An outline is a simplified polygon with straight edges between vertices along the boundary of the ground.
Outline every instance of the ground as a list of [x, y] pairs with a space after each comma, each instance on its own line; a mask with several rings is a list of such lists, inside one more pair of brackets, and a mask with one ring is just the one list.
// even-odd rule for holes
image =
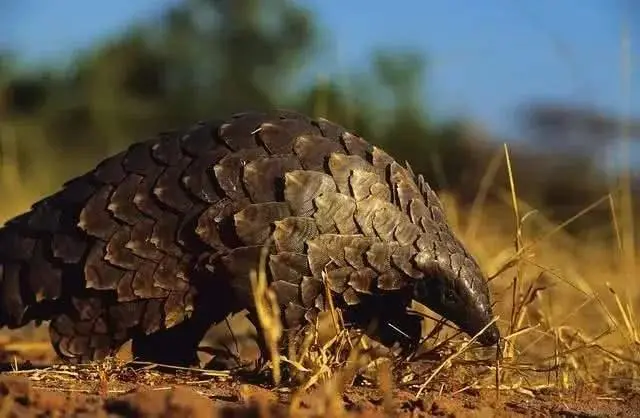
[[501, 390], [498, 398], [494, 388], [479, 389], [468, 386], [469, 368], [461, 374], [451, 367], [442, 372], [416, 400], [418, 389], [438, 364], [429, 360], [421, 360], [399, 367], [388, 382], [370, 383], [365, 379], [356, 379], [343, 390], [335, 381], [323, 384], [298, 396], [285, 386], [277, 389], [267, 380], [253, 382], [203, 370], [184, 370], [154, 365], [126, 364], [116, 361], [77, 366], [65, 365], [56, 360], [45, 339], [22, 341], [13, 338], [0, 339], [0, 355], [5, 363], [0, 379], [0, 417], [72, 416], [135, 417], [237, 417], [332, 416], [463, 417], [510, 416], [559, 417], [640, 417], [640, 394], [618, 391], [606, 393], [596, 388], [560, 392], [549, 387], [527, 388], [523, 386]]

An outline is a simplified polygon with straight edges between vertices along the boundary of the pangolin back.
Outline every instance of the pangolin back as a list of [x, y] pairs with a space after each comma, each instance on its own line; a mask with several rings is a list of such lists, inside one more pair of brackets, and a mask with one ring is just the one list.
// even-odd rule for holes
[[[313, 321], [325, 306], [325, 282], [340, 307], [355, 312], [372, 301], [398, 299], [401, 305], [416, 295], [416, 283], [432, 281], [445, 267], [474, 294], [460, 323], [464, 329], [473, 313], [491, 314], [488, 291], [475, 262], [448, 226], [440, 201], [424, 179], [363, 139], [324, 119], [314, 120], [294, 112], [280, 111], [268, 113], [242, 113], [220, 122], [198, 123], [187, 130], [163, 133], [101, 162], [91, 171], [66, 183], [60, 191], [34, 204], [30, 211], [8, 221], [0, 231], [0, 326], [19, 327], [32, 320], [50, 320], [51, 339], [60, 357], [84, 361], [112, 355], [127, 339], [140, 339], [196, 321], [205, 327], [220, 321], [229, 313], [252, 307], [249, 273], [256, 266], [262, 249], [268, 244], [267, 273], [283, 310], [284, 325], [292, 329]], [[477, 321], [482, 327], [487, 321], [484, 316]], [[393, 302], [380, 305], [392, 310]]]

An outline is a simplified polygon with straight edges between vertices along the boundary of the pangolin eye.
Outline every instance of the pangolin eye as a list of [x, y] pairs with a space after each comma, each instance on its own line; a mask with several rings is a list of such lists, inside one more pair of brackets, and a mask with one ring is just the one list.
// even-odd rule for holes
[[453, 290], [448, 288], [445, 288], [443, 292], [444, 302], [448, 304], [454, 304], [456, 300], [456, 296]]

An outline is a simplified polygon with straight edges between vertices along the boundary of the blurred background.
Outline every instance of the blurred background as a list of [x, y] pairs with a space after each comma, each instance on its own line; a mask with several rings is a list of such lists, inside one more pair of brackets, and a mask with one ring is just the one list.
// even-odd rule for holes
[[[640, 77], [635, 69], [640, 57], [640, 3], [632, 0], [416, 0], [412, 1], [314, 0], [148, 0], [96, 2], [76, 0], [0, 0], [0, 222], [27, 209], [33, 202], [58, 189], [63, 182], [93, 167], [98, 161], [160, 131], [188, 126], [198, 120], [225, 117], [234, 112], [284, 107], [335, 120], [424, 173], [443, 198], [451, 223], [489, 274], [502, 273], [492, 284], [501, 326], [513, 332], [529, 326], [536, 331], [519, 337], [520, 351], [542, 361], [562, 349], [572, 353], [576, 346], [593, 348], [596, 340], [631, 349], [630, 358], [640, 359], [640, 328], [636, 316], [639, 298], [637, 245], [640, 184]], [[610, 367], [608, 354], [597, 361], [573, 353], [570, 362], [577, 376], [589, 368]], [[627, 363], [620, 363], [619, 373], [629, 373]]]
[[[35, 199], [58, 188], [63, 181], [92, 167], [98, 160], [156, 132], [239, 111], [285, 107], [336, 120], [425, 173], [436, 188], [452, 193], [461, 209], [473, 207], [481, 191], [483, 203], [504, 201], [510, 191], [503, 144], [508, 144], [518, 196], [553, 222], [562, 222], [604, 196], [627, 190], [617, 209], [632, 215], [631, 196], [639, 194], [640, 78], [632, 68], [640, 50], [640, 8], [631, 1], [603, 0], [539, 0], [527, 2], [512, 0], [438, 0], [386, 2], [321, 0], [150, 0], [95, 2], [75, 0], [3, 0], [0, 4], [0, 192], [3, 199], [0, 216], [3, 220], [24, 210]], [[601, 204], [570, 224], [567, 230], [602, 240], [616, 240], [610, 204]]]

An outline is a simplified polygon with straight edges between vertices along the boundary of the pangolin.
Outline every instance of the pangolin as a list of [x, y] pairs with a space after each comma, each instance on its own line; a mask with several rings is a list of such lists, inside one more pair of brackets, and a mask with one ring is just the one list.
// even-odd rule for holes
[[[248, 272], [257, 266], [262, 249], [267, 247], [266, 272], [281, 307], [285, 327], [292, 329], [314, 321], [325, 306], [325, 285], [331, 290], [335, 303], [354, 318], [403, 318], [405, 305], [414, 299], [457, 325], [463, 331], [473, 336], [493, 320], [489, 291], [480, 268], [447, 223], [442, 204], [425, 179], [377, 147], [335, 123], [284, 110], [236, 114], [225, 120], [200, 122], [184, 130], [161, 133], [99, 163], [94, 169], [65, 183], [59, 191], [35, 203], [28, 212], [9, 220], [0, 230], [0, 325], [15, 329], [31, 322], [49, 321], [50, 337], [57, 354], [68, 361], [88, 361], [112, 355], [128, 340], [142, 353], [170, 362], [193, 355], [193, 344], [211, 325], [220, 323], [231, 313], [251, 310], [253, 302]], [[494, 323], [478, 339], [483, 345], [495, 345], [501, 336]]]

